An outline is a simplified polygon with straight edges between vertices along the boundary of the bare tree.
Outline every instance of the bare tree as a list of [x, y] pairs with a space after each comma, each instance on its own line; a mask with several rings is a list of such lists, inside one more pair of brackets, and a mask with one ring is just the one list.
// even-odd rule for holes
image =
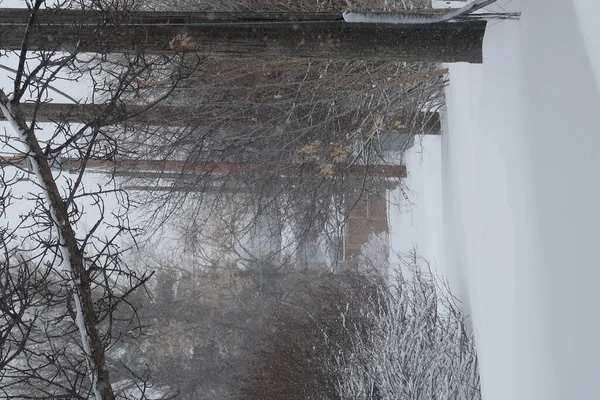
[[[155, 210], [146, 214], [155, 227], [177, 218], [179, 227], [189, 225], [188, 238], [212, 242], [216, 238], [233, 252], [248, 256], [247, 241], [258, 232], [270, 231], [272, 243], [282, 241], [282, 230], [292, 230], [293, 242], [279, 245], [293, 254], [306, 240], [333, 241], [353, 205], [346, 198], [360, 198], [360, 193], [383, 193], [386, 187], [405, 175], [403, 169], [386, 159], [386, 151], [392, 138], [403, 133], [439, 133], [439, 119], [437, 111], [442, 105], [446, 71], [433, 64], [416, 62], [310, 59], [252, 59], [241, 62], [214, 57], [206, 60], [202, 67], [174, 91], [167, 101], [167, 108], [178, 111], [161, 117], [170, 127], [156, 123], [153, 130], [144, 129], [127, 142], [131, 156], [140, 160], [171, 160], [150, 171], [133, 168], [126, 172], [126, 162], [116, 174], [129, 179], [127, 186], [146, 207]], [[239, 2], [146, 3], [143, 8], [184, 11], [247, 12], [261, 10], [275, 12], [301, 11], [305, 12], [341, 10], [348, 5], [341, 2], [276, 2], [262, 1]], [[386, 2], [384, 7], [417, 8], [427, 6], [427, 2]], [[382, 9], [382, 2], [357, 2], [356, 9]], [[148, 90], [161, 90], [161, 81], [147, 82]], [[194, 37], [180, 37], [185, 43], [194, 41]]]
[[8, 238], [3, 237], [3, 260], [0, 266], [0, 349], [0, 391], [7, 399], [13, 397], [11, 387], [15, 383], [12, 379], [17, 364], [22, 371], [27, 371], [27, 366], [19, 362], [23, 360], [31, 350], [31, 345], [38, 333], [37, 329], [41, 316], [52, 307], [52, 297], [46, 281], [48, 272], [39, 266], [34, 266], [16, 252], [5, 245]]
[[329, 366], [330, 359], [337, 353], [345, 354], [353, 352], [353, 338], [345, 333], [344, 326], [353, 324], [366, 333], [370, 328], [371, 321], [358, 311], [362, 308], [371, 304], [377, 292], [374, 283], [353, 274], [346, 275], [320, 276], [316, 279], [296, 282], [297, 288], [284, 302], [279, 302], [270, 313], [263, 338], [253, 350], [247, 373], [239, 377], [237, 398], [250, 399], [277, 399], [283, 397], [290, 399], [343, 399], [337, 393], [336, 383], [339, 372]]
[[[253, 61], [242, 64], [210, 60], [168, 99], [170, 106], [181, 105], [185, 100], [188, 113], [178, 126], [143, 131], [131, 144], [140, 159], [186, 160], [181, 168], [166, 168], [150, 173], [130, 171], [128, 187], [140, 190], [139, 195], [155, 213], [150, 215], [162, 224], [165, 219], [177, 217], [181, 224], [191, 223], [190, 235], [207, 241], [214, 238], [215, 219], [220, 219], [220, 230], [231, 238], [232, 248], [241, 244], [240, 237], [249, 237], [268, 218], [271, 226], [278, 226], [271, 239], [278, 242], [282, 229], [291, 229], [297, 241], [286, 248], [293, 253], [306, 238], [330, 237], [336, 233], [353, 206], [346, 201], [351, 195], [383, 191], [386, 186], [396, 184], [405, 174], [397, 159], [386, 159], [391, 142], [398, 141], [404, 132], [420, 133], [439, 132], [438, 108], [444, 103], [442, 95], [446, 71], [437, 69], [435, 65], [419, 63], [307, 60], [292, 61]], [[209, 162], [215, 166], [199, 173], [193, 166]], [[226, 169], [220, 167], [230, 163], [234, 168]], [[197, 103], [189, 104], [188, 98], [195, 98]], [[199, 224], [199, 218], [212, 223]]]
[[[32, 52], [41, 38], [36, 35], [40, 26], [39, 15], [50, 11], [43, 0], [27, 3], [29, 16], [17, 51], [4, 53], [16, 63], [12, 89], [0, 89], [0, 110], [12, 128], [2, 138], [3, 151], [11, 155], [2, 163], [3, 215], [8, 224], [2, 239], [5, 248], [16, 249], [21, 258], [7, 262], [2, 271], [4, 307], [1, 311], [6, 330], [2, 330], [7, 352], [1, 358], [3, 376], [2, 387], [7, 398], [76, 398], [115, 399], [118, 393], [125, 397], [135, 391], [127, 388], [137, 385], [137, 393], [142, 397], [148, 388], [147, 377], [125, 368], [127, 375], [110, 375], [116, 355], [109, 359], [122, 337], [136, 332], [136, 311], [127, 299], [149, 279], [150, 273], [130, 270], [123, 260], [122, 237], [135, 234], [128, 226], [128, 195], [110, 182], [97, 186], [84, 176], [90, 162], [115, 158], [122, 150], [120, 143], [130, 132], [126, 130], [107, 129], [107, 125], [126, 120], [130, 116], [124, 109], [124, 104], [135, 104], [137, 114], [148, 112], [174, 89], [180, 80], [202, 60], [193, 55], [185, 56], [174, 53], [162, 56], [146, 56], [141, 48], [130, 54], [113, 55], [84, 53], [87, 43], [102, 41], [102, 37], [82, 37], [75, 48]], [[56, 87], [83, 82], [91, 87], [91, 95], [80, 102], [99, 103], [100, 111], [86, 115], [75, 125], [66, 118], [55, 119], [51, 125], [39, 125], [37, 115], [41, 107], [52, 100], [52, 92], [66, 93]], [[128, 14], [131, 10], [132, 3], [116, 2], [64, 2], [53, 6], [52, 12], [59, 14], [74, 9], [96, 10], [94, 15], [104, 12]], [[102, 20], [88, 20], [85, 12], [68, 27], [68, 33], [77, 39], [80, 28], [92, 25], [107, 27]], [[140, 83], [147, 80], [162, 80], [162, 91], [146, 93]], [[63, 165], [63, 159], [79, 160], [77, 164]], [[21, 108], [25, 102], [29, 103], [27, 116]], [[109, 26], [118, 32], [118, 23]], [[8, 218], [20, 214], [21, 219]]]
[[[305, 238], [319, 236], [334, 237], [353, 205], [346, 202], [347, 193], [381, 192], [389, 180], [397, 180], [404, 175], [402, 168], [388, 165], [380, 156], [387, 143], [383, 136], [403, 132], [439, 132], [439, 120], [435, 111], [439, 107], [446, 71], [425, 63], [312, 60], [249, 60], [243, 64], [212, 58], [172, 92], [166, 107], [145, 110], [134, 104], [119, 104], [74, 110], [76, 118], [66, 112], [58, 114], [68, 121], [93, 116], [96, 124], [113, 125], [125, 115], [130, 122], [115, 129], [103, 129], [107, 141], [112, 141], [103, 156], [114, 161], [115, 174], [130, 177], [129, 188], [141, 189], [145, 204], [155, 207], [153, 215], [157, 224], [180, 213], [186, 206], [193, 207], [189, 214], [207, 218], [238, 205], [232, 215], [243, 216], [233, 226], [229, 217], [224, 218], [223, 228], [238, 246], [241, 242], [240, 237], [253, 235], [258, 222], [276, 216], [274, 224], [286, 229], [291, 226], [298, 243], [285, 247], [300, 248]], [[133, 100], [138, 102], [142, 96], [161, 96], [172, 87], [171, 82], [148, 69], [139, 74], [128, 89], [138, 94]], [[165, 164], [141, 171], [139, 167], [125, 172], [132, 158], [145, 162], [157, 160]], [[188, 50], [193, 39], [179, 34], [171, 45], [171, 50]], [[115, 22], [128, 23], [126, 14], [106, 23], [102, 29], [112, 29]], [[134, 131], [130, 136], [119, 132], [123, 126]], [[42, 106], [35, 115], [49, 119]], [[248, 10], [260, 8], [257, 3], [244, 5]], [[65, 14], [65, 18], [75, 18], [78, 14]], [[203, 226], [193, 219], [187, 219], [197, 226]], [[213, 233], [199, 232], [206, 238]], [[414, 2], [403, 6], [423, 5]], [[95, 13], [90, 18], [100, 21]], [[111, 114], [103, 119], [97, 116]]]
[[[360, 289], [365, 282], [314, 271], [306, 271], [299, 265], [282, 265], [270, 263], [256, 263], [243, 270], [232, 264], [223, 263], [205, 267], [188, 262], [158, 260], [159, 272], [152, 284], [153, 301], [141, 309], [140, 316], [143, 321], [154, 321], [153, 326], [143, 339], [130, 342], [128, 354], [135, 362], [150, 365], [154, 373], [155, 381], [182, 399], [225, 399], [236, 398], [236, 383], [250, 371], [257, 369], [253, 353], [267, 349], [263, 346], [274, 330], [278, 331], [283, 318], [282, 309], [297, 310], [289, 304], [297, 304], [303, 316], [308, 302], [307, 295], [322, 299], [334, 294], [341, 297], [343, 289], [362, 296], [369, 291]], [[312, 343], [322, 350], [320, 331], [313, 331], [301, 339], [301, 346], [309, 347]], [[314, 311], [324, 318], [331, 315], [333, 303], [325, 302], [322, 311]], [[304, 383], [297, 370], [292, 371], [283, 369], [281, 373], [295, 374], [300, 387]], [[284, 398], [295, 399], [297, 391], [289, 390]], [[287, 367], [284, 363], [275, 363], [272, 368]], [[283, 361], [287, 355], [284, 351], [280, 352]], [[275, 312], [280, 319], [275, 321], [272, 316]]]

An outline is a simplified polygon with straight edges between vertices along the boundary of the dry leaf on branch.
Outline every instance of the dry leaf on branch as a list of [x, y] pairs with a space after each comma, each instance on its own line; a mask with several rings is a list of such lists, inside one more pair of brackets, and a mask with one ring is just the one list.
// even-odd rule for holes
[[186, 33], [176, 35], [169, 43], [171, 49], [175, 50], [177, 52], [183, 52], [188, 51], [195, 48], [195, 44], [191, 40], [191, 36], [188, 36]]

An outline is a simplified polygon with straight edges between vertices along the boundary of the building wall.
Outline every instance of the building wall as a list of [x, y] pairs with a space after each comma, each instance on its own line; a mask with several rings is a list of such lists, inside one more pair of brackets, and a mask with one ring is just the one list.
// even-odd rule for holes
[[361, 198], [357, 201], [358, 195], [349, 196], [348, 201], [348, 207], [355, 206], [351, 209], [346, 226], [345, 260], [349, 260], [354, 256], [359, 254], [362, 246], [367, 243], [372, 234], [389, 233], [386, 195], [386, 191], [381, 189], [380, 193], [375, 193], [363, 194]]

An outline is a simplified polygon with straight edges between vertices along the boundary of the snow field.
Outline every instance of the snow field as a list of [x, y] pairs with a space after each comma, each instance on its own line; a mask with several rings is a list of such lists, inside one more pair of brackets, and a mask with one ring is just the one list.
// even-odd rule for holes
[[[508, 11], [523, 11], [519, 21], [490, 21], [484, 41], [484, 65], [450, 64], [450, 84], [447, 91], [447, 121], [440, 152], [442, 195], [437, 207], [443, 211], [442, 219], [422, 217], [428, 231], [439, 229], [444, 232], [442, 257], [437, 258], [438, 271], [445, 275], [470, 314], [479, 354], [483, 396], [485, 400], [551, 400], [600, 397], [600, 381], [596, 378], [600, 353], [597, 338], [600, 322], [597, 314], [600, 249], [600, 185], [596, 176], [600, 168], [600, 136], [596, 135], [600, 84], [600, 30], [595, 23], [599, 7], [596, 2], [580, 0], [518, 1], [502, 0], [495, 6]], [[417, 206], [430, 215], [437, 209], [422, 200]], [[422, 197], [427, 197], [427, 178], [419, 189]], [[431, 255], [429, 243], [421, 246]]]

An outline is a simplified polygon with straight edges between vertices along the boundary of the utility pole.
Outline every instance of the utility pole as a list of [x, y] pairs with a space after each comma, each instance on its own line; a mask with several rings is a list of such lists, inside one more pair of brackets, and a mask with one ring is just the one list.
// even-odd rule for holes
[[[133, 52], [161, 54], [171, 52], [190, 52], [213, 57], [267, 59], [280, 58], [356, 59], [437, 62], [482, 62], [482, 43], [487, 21], [473, 20], [425, 24], [351, 23], [344, 21], [342, 14], [328, 13], [208, 13], [186, 12], [147, 12], [135, 11], [122, 14], [83, 10], [46, 10], [40, 10], [30, 31], [29, 51], [74, 51], [100, 53]], [[2, 9], [0, 20], [0, 50], [20, 50], [30, 16], [28, 9]]]

